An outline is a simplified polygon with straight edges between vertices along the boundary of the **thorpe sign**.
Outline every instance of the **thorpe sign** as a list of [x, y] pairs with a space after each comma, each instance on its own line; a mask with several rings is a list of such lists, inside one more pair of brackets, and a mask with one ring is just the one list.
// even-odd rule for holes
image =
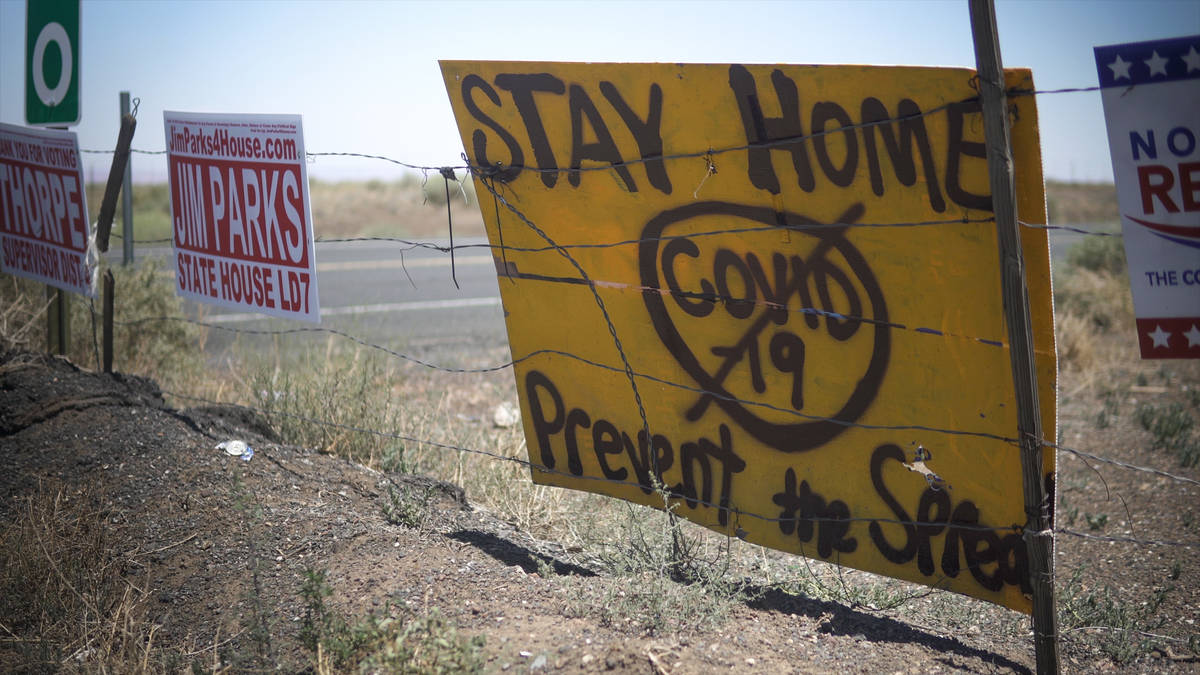
[[1098, 47], [1094, 51], [1102, 95], [1136, 317], [1136, 327], [1142, 358], [1200, 358], [1200, 35], [1190, 37]]
[[[534, 481], [606, 494], [675, 512], [713, 529], [765, 546], [948, 589], [1028, 612], [1027, 554], [1018, 529], [1024, 520], [1015, 399], [1002, 307], [998, 248], [988, 189], [982, 118], [970, 70], [835, 66], [450, 62], [441, 64], [495, 253]], [[1055, 362], [1046, 233], [1028, 228], [1023, 234], [1045, 434], [1055, 438]], [[1045, 222], [1034, 98], [1010, 98], [1021, 218]], [[1008, 87], [1033, 89], [1029, 71], [1009, 71]], [[1046, 482], [1053, 483], [1054, 454], [1045, 454]]]
[[206, 114], [165, 111], [164, 118], [169, 169], [177, 285], [177, 294], [204, 302], [286, 318], [320, 322], [315, 266], [315, 254], [301, 118], [297, 115]]
[[95, 298], [95, 256], [92, 248], [84, 182], [76, 134], [67, 131], [33, 129], [0, 123], [0, 270]]

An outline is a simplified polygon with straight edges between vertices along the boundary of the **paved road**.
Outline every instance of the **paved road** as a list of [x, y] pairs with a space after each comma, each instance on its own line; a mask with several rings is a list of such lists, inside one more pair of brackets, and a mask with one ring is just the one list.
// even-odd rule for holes
[[[508, 346], [494, 264], [485, 239], [458, 240], [454, 243], [480, 246], [456, 250], [455, 259], [456, 289], [449, 254], [426, 249], [409, 250], [397, 242], [342, 242], [318, 243], [317, 250], [321, 327], [336, 329], [410, 355], [448, 365], [470, 362], [470, 354]], [[187, 312], [193, 316], [203, 310], [205, 322], [236, 330], [273, 330], [312, 327], [316, 324], [268, 317], [187, 301]], [[276, 348], [272, 336], [259, 336], [219, 329], [210, 330], [206, 351], [217, 357], [236, 340], [241, 348], [269, 350]], [[327, 333], [282, 337], [284, 348], [307, 341], [325, 344]], [[145, 249], [137, 251], [137, 257], [168, 257], [171, 249]]]
[[[507, 339], [494, 264], [485, 239], [459, 240], [455, 243], [477, 246], [456, 251], [455, 262], [458, 289], [452, 280], [449, 255], [426, 249], [404, 250], [408, 247], [394, 242], [335, 242], [318, 244], [317, 250], [322, 326], [343, 331], [364, 340], [443, 365], [480, 365], [496, 361], [497, 350], [503, 353]], [[277, 319], [207, 305], [203, 310], [206, 321], [228, 329], [272, 330], [310, 327], [314, 324]], [[277, 349], [275, 338], [211, 329], [206, 350], [217, 358], [236, 340], [241, 348], [268, 350]], [[1052, 256], [1056, 264], [1064, 262], [1067, 249], [1086, 235], [1052, 230], [1050, 236]], [[325, 344], [327, 333], [281, 337], [278, 348], [290, 349], [307, 341]], [[169, 248], [138, 250], [138, 257], [169, 257]], [[188, 302], [188, 313], [194, 316], [202, 310], [197, 303]], [[483, 351], [491, 352], [491, 358], [480, 358]]]

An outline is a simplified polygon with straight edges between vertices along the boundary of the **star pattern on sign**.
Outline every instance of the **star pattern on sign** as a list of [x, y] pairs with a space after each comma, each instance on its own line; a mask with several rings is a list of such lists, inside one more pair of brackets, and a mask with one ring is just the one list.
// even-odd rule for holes
[[1188, 52], [1180, 57], [1187, 65], [1187, 70], [1185, 71], [1189, 73], [1195, 70], [1200, 71], [1200, 52], [1198, 52], [1194, 46], [1190, 46]]
[[1153, 347], [1168, 347], [1168, 340], [1171, 334], [1170, 332], [1165, 331], [1157, 324], [1154, 331], [1147, 334], [1153, 340]]
[[1166, 76], [1166, 66], [1168, 59], [1159, 55], [1155, 49], [1150, 58], [1143, 61], [1148, 67], [1150, 72], [1150, 76], [1159, 75]]
[[1132, 63], [1124, 61], [1118, 53], [1113, 63], [1107, 65], [1112, 71], [1114, 80], [1119, 80], [1122, 78], [1131, 79], [1129, 72]]
[[1198, 328], [1196, 324], [1192, 324], [1190, 330], [1184, 333], [1188, 340], [1188, 348], [1200, 346], [1200, 328]]

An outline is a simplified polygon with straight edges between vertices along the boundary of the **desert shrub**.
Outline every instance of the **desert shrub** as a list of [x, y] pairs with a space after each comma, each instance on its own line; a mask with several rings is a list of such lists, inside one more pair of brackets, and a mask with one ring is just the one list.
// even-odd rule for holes
[[1095, 272], [1106, 272], [1113, 275], [1121, 275], [1126, 273], [1126, 264], [1123, 241], [1121, 237], [1109, 236], [1089, 236], [1073, 246], [1068, 251], [1067, 260], [1069, 265]]
[[1122, 276], [1075, 267], [1055, 277], [1054, 296], [1056, 313], [1060, 316], [1074, 316], [1083, 320], [1094, 332], [1103, 333], [1118, 326], [1131, 326], [1133, 318], [1132, 299], [1127, 280]]
[[1200, 442], [1193, 437], [1192, 431], [1195, 426], [1195, 421], [1190, 413], [1182, 403], [1175, 402], [1164, 405], [1143, 404], [1136, 410], [1136, 418], [1140, 425], [1152, 434], [1154, 448], [1169, 451], [1175, 454], [1183, 466], [1190, 467], [1200, 464]]
[[385, 521], [390, 524], [410, 528], [418, 528], [426, 523], [430, 515], [430, 504], [433, 495], [432, 488], [423, 489], [413, 486], [389, 486], [381, 508]]
[[393, 397], [393, 391], [401, 379], [394, 361], [389, 361], [362, 347], [347, 348], [341, 340], [332, 335], [323, 350], [315, 347], [296, 349], [291, 357], [274, 362], [260, 361], [251, 366], [248, 397], [252, 405], [262, 410], [282, 439], [291, 444], [314, 448], [383, 470], [409, 471], [405, 441], [369, 431], [374, 430], [393, 431], [402, 427], [401, 403]]
[[1105, 654], [1118, 663], [1126, 663], [1148, 653], [1157, 646], [1156, 640], [1160, 637], [1153, 632], [1161, 629], [1168, 621], [1158, 613], [1158, 609], [1169, 595], [1175, 591], [1173, 585], [1158, 589], [1142, 602], [1132, 602], [1122, 598], [1109, 586], [1097, 587], [1085, 577], [1086, 569], [1080, 566], [1057, 591], [1057, 605], [1060, 630], [1066, 633], [1081, 632]]
[[599, 577], [573, 577], [566, 581], [572, 588], [572, 598], [564, 609], [568, 616], [591, 616], [604, 625], [621, 628], [630, 627], [648, 634], [663, 634], [711, 629], [725, 623], [733, 603], [750, 597], [745, 581], [728, 574], [733, 558], [730, 547], [735, 540], [720, 537], [684, 522], [676, 515], [617, 501], [610, 507], [624, 512], [624, 520], [618, 520], [622, 535], [614, 540], [593, 542], [600, 551], [599, 558], [609, 574]]
[[461, 673], [482, 671], [484, 637], [462, 637], [453, 623], [443, 618], [436, 608], [422, 615], [405, 608], [389, 606], [381, 613], [372, 612], [358, 619], [348, 620], [327, 606], [326, 600], [333, 592], [324, 570], [306, 570], [300, 590], [301, 599], [305, 607], [300, 634], [302, 644], [310, 651], [317, 671], [411, 673]]

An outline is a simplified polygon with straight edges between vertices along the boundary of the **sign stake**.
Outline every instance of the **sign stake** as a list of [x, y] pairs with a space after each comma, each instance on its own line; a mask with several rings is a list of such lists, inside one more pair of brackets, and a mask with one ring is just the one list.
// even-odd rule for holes
[[70, 319], [68, 299], [67, 293], [61, 289], [46, 285], [47, 298], [50, 300], [47, 312], [47, 351], [52, 354], [65, 355], [69, 347], [70, 337]]
[[993, 0], [970, 0], [970, 12], [983, 114], [991, 192], [1000, 250], [1002, 291], [1017, 405], [1025, 509], [1027, 520], [1023, 534], [1029, 559], [1029, 571], [1033, 597], [1033, 622], [1036, 658], [1038, 674], [1050, 674], [1059, 672], [1058, 635], [1054, 591], [1053, 542], [1051, 515], [1053, 508], [1043, 484], [1043, 435], [1033, 350], [1033, 338], [1023, 256], [1020, 242], [1008, 110]]

